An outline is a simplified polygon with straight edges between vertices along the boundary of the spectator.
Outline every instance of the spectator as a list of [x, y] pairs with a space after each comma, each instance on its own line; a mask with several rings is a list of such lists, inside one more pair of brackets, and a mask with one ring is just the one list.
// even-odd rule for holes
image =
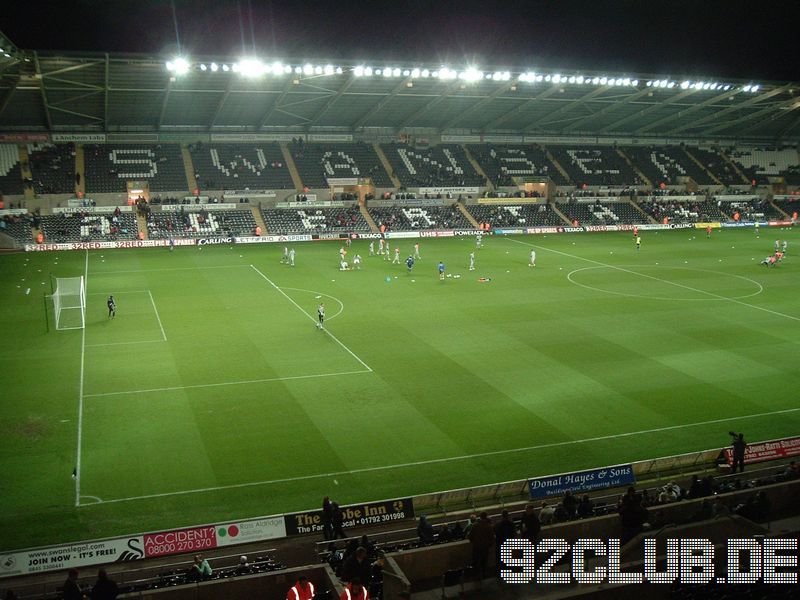
[[675, 502], [680, 498], [681, 492], [680, 487], [673, 482], [668, 482], [661, 490], [656, 501], [660, 504]]
[[341, 579], [348, 582], [352, 582], [357, 580], [366, 584], [370, 581], [372, 566], [368, 558], [366, 548], [359, 546], [354, 554], [344, 561], [341, 572]]
[[590, 500], [588, 495], [584, 495], [578, 505], [577, 509], [577, 513], [579, 518], [587, 518], [592, 516], [594, 512], [594, 508], [593, 504]]
[[562, 501], [562, 505], [566, 512], [569, 519], [575, 518], [577, 511], [577, 505], [578, 503], [571, 491], [567, 490], [565, 493], [564, 499]]
[[538, 516], [535, 511], [535, 508], [533, 504], [527, 504], [521, 519], [521, 535], [533, 543], [537, 540], [541, 530], [541, 524]]
[[435, 535], [433, 526], [430, 523], [425, 515], [421, 515], [417, 527], [417, 533], [420, 540], [423, 544], [429, 544], [435, 542]]
[[469, 535], [469, 539], [472, 545], [473, 566], [481, 580], [486, 578], [488, 565], [488, 559], [489, 553], [495, 542], [495, 536], [491, 522], [486, 512], [482, 512], [479, 519], [472, 528]]
[[502, 510], [501, 519], [494, 527], [494, 532], [496, 544], [495, 557], [498, 567], [500, 563], [500, 549], [503, 543], [507, 540], [516, 537], [516, 528], [507, 510]]
[[784, 477], [788, 479], [795, 479], [800, 477], [800, 466], [793, 459], [789, 464], [783, 472]]
[[733, 432], [729, 432], [734, 438], [732, 450], [733, 459], [732, 466], [732, 473], [737, 473], [737, 466], [742, 473], [744, 469], [745, 452], [747, 445], [741, 432], [737, 435]]
[[64, 584], [63, 591], [63, 600], [84, 600], [84, 595], [78, 583], [78, 570], [74, 568], [68, 570], [67, 578]]
[[464, 527], [463, 533], [465, 538], [469, 537], [470, 532], [478, 519], [477, 514], [472, 513], [468, 519]]
[[190, 579], [195, 580], [206, 579], [210, 578], [213, 572], [208, 561], [198, 554], [194, 558], [194, 563], [190, 571]]
[[248, 561], [248, 557], [246, 555], [242, 555], [240, 558], [238, 567], [236, 569], [236, 575], [244, 575], [248, 574], [252, 572], [251, 566]]
[[322, 533], [323, 539], [329, 540], [333, 540], [333, 509], [330, 497], [326, 496], [322, 500]]
[[314, 586], [305, 575], [300, 575], [295, 584], [287, 593], [286, 600], [312, 600], [315, 592]]
[[361, 583], [360, 579], [355, 579], [349, 583], [348, 583], [340, 596], [340, 600], [368, 600], [368, 593], [366, 588]]
[[90, 596], [91, 600], [115, 600], [119, 593], [119, 590], [117, 584], [109, 578], [105, 569], [100, 569], [98, 572], [98, 579], [91, 591]]
[[696, 474], [692, 475], [691, 482], [688, 493], [688, 497], [692, 499], [696, 499], [703, 496], [701, 484], [699, 478]]
[[622, 543], [626, 543], [639, 532], [643, 524], [646, 522], [648, 513], [646, 508], [642, 504], [641, 496], [637, 493], [633, 487], [629, 487], [625, 495], [622, 496], [618, 504], [618, 512], [620, 516], [622, 525], [624, 531], [623, 536]]
[[539, 518], [541, 525], [547, 525], [552, 524], [555, 520], [555, 506], [548, 506], [546, 502], [542, 502], [541, 509], [539, 513]]
[[331, 511], [332, 539], [345, 538], [347, 537], [343, 530], [344, 515], [338, 503], [332, 501], [331, 506]]

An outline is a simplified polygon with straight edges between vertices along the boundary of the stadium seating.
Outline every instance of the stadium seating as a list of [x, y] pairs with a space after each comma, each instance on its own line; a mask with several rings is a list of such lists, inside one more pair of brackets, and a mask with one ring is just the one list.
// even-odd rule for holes
[[133, 145], [123, 144], [84, 145], [86, 194], [97, 193], [127, 192], [126, 181], [149, 181], [150, 191], [158, 192], [188, 190], [188, 184], [179, 144], [163, 144], [153, 145], [137, 144]]
[[252, 144], [193, 144], [189, 146], [198, 186], [202, 189], [218, 189], [241, 190], [248, 188], [253, 189], [292, 189], [294, 185], [279, 145], [274, 143]]
[[667, 185], [675, 185], [679, 184], [678, 178], [684, 176], [690, 177], [699, 185], [714, 185], [713, 179], [688, 156], [682, 147], [676, 146], [626, 146], [621, 149], [635, 166], [649, 179], [653, 186], [657, 188], [661, 182]]
[[624, 202], [595, 201], [590, 203], [582, 203], [572, 202], [559, 204], [558, 208], [572, 221], [577, 220], [581, 226], [598, 225], [614, 225], [640, 223], [645, 219], [630, 203]]
[[426, 229], [475, 229], [456, 205], [438, 207], [436, 206], [414, 207], [401, 206], [383, 207], [369, 207], [369, 212], [375, 222], [378, 226], [385, 225], [387, 231]]
[[333, 232], [370, 231], [369, 226], [359, 210], [357, 206], [339, 208], [277, 209], [261, 209], [262, 215], [267, 228], [270, 233], [281, 234]]
[[598, 146], [584, 147], [553, 145], [549, 145], [548, 149], [567, 173], [574, 183], [580, 186], [584, 184], [595, 186], [615, 186], [638, 185], [642, 184], [640, 179], [625, 160], [611, 146]]
[[255, 231], [256, 223], [251, 210], [206, 210], [200, 205], [187, 205], [184, 209], [153, 211], [149, 212], [147, 217], [148, 235], [151, 239], [186, 238], [201, 238], [206, 237], [251, 235]]
[[24, 189], [19, 158], [19, 151], [16, 145], [12, 144], [0, 144], [0, 194], [13, 195], [23, 194]]
[[549, 177], [558, 185], [566, 185], [570, 184], [553, 164], [540, 147], [533, 145], [518, 145], [508, 146], [488, 144], [473, 144], [468, 146], [472, 155], [495, 186], [509, 186], [516, 185], [512, 178], [530, 176]]
[[403, 144], [383, 144], [382, 148], [394, 171], [403, 186], [410, 187], [449, 187], [484, 186], [486, 182], [482, 176], [477, 173], [469, 161], [463, 148], [458, 145], [442, 145], [422, 149]]
[[60, 144], [38, 143], [36, 144], [28, 144], [28, 153], [33, 187], [36, 194], [56, 194], [75, 193], [75, 150], [73, 144]]
[[755, 180], [759, 184], [769, 184], [769, 176], [783, 176], [788, 185], [800, 185], [800, 165], [798, 161], [798, 152], [796, 148], [771, 149], [751, 148], [734, 148], [728, 154], [750, 180]]
[[129, 211], [115, 217], [112, 213], [57, 214], [42, 216], [42, 228], [46, 242], [59, 243], [83, 241], [130, 240], [136, 239], [138, 231], [135, 215]]
[[0, 218], [0, 232], [8, 235], [18, 242], [23, 244], [32, 242], [32, 220], [28, 215], [16, 216], [8, 215]]
[[798, 198], [778, 200], [774, 200], [774, 204], [783, 210], [790, 218], [794, 212], [800, 213], [800, 196], [796, 197]]
[[362, 142], [354, 143], [320, 144], [294, 142], [290, 146], [294, 162], [304, 186], [311, 188], [321, 188], [328, 187], [327, 178], [370, 178], [376, 187], [393, 187], [392, 182], [371, 145]]
[[728, 202], [724, 204], [725, 212], [731, 217], [738, 212], [742, 221], [767, 220], [778, 220], [783, 219], [783, 215], [777, 210], [766, 200], [762, 201], [738, 201]]
[[688, 151], [710, 172], [724, 185], [741, 185], [746, 183], [728, 162], [718, 149], [710, 147], [689, 147]]
[[543, 226], [561, 226], [565, 225], [564, 221], [552, 208], [551, 204], [528, 204], [510, 205], [470, 205], [466, 207], [478, 223], [488, 223], [495, 227], [520, 227]]

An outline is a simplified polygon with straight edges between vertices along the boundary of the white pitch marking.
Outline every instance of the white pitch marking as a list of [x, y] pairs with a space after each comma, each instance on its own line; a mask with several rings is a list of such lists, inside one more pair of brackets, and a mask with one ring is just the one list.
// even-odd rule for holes
[[177, 386], [110, 392], [86, 394], [84, 398], [104, 397], [122, 395], [182, 390], [187, 389], [198, 389], [214, 387], [218, 387], [272, 382], [327, 377], [366, 373], [373, 372], [370, 370], [363, 370], [359, 371], [355, 371], [328, 373], [307, 375], [291, 376], [238, 381], [201, 384], [182, 386]]
[[121, 274], [136, 273], [145, 273], [171, 271], [194, 270], [221, 269], [225, 269], [237, 267], [244, 267], [248, 265], [237, 264], [235, 265], [216, 265], [206, 266], [184, 267], [163, 268], [145, 269], [126, 270], [108, 271], [103, 271], [93, 272], [93, 275]]
[[153, 298], [152, 294], [149, 289], [147, 292], [149, 296], [152, 305], [154, 309], [161, 332], [163, 339], [163, 341], [167, 341], [167, 337], [164, 330], [163, 325], [161, 320]]
[[[149, 293], [149, 290], [124, 290], [122, 291], [114, 291], [114, 295], [128, 294], [139, 293]], [[100, 295], [107, 295], [106, 292], [95, 292], [90, 294], [86, 294], [87, 296]]]
[[340, 305], [340, 311], [329, 317], [325, 317], [325, 321], [329, 321], [340, 315], [344, 309], [344, 305], [342, 301], [335, 297], [318, 291], [302, 289], [298, 288], [285, 287], [281, 289], [288, 290], [306, 292], [316, 294], [318, 294], [317, 299], [323, 296], [332, 299]]
[[609, 268], [614, 269], [665, 283], [699, 293], [705, 294], [721, 300], [727, 301], [744, 306], [796, 321], [800, 321], [800, 317], [793, 316], [756, 305], [753, 305], [736, 299], [723, 296], [714, 293], [673, 282], [630, 270], [591, 259], [574, 255], [557, 250], [513, 239], [508, 239], [508, 241], [548, 251], [572, 258], [581, 260]]
[[577, 440], [571, 440], [518, 448], [493, 451], [390, 465], [362, 468], [358, 469], [261, 481], [170, 492], [151, 494], [102, 501], [103, 504], [207, 492], [250, 487], [315, 479], [334, 477], [425, 465], [450, 462], [536, 450], [602, 441], [701, 426], [781, 414], [795, 413], [800, 411], [800, 407], [793, 408], [698, 422], [602, 436]]
[[[85, 355], [85, 349], [86, 325], [84, 321], [84, 327], [82, 328], [79, 391], [78, 423], [77, 426], [77, 450], [75, 472], [75, 506], [80, 506], [80, 489], [82, 446], [82, 427], [83, 411], [84, 389]], [[85, 250], [84, 286], [84, 295], [88, 287], [88, 250]]]
[[[308, 313], [279, 287], [251, 263], [250, 267], [256, 272], [294, 305], [299, 310], [314, 323], [317, 323], [313, 316]], [[374, 371], [368, 365], [351, 350], [334, 335], [327, 330], [325, 330], [329, 336], [352, 356], [370, 372]]]
[[139, 341], [119, 342], [88, 344], [86, 346], [87, 348], [98, 347], [116, 346], [125, 345], [139, 344], [154, 343], [163, 343], [166, 339], [159, 339], [155, 340], [143, 340]]

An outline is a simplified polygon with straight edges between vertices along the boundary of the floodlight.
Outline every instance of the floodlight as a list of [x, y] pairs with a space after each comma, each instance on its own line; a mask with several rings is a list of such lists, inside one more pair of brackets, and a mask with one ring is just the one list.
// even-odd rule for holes
[[293, 68], [295, 74], [300, 74], [303, 72], [303, 68], [299, 66], [295, 66], [294, 69]]
[[232, 71], [235, 72], [239, 72], [240, 68], [238, 63], [234, 63], [231, 67]]
[[758, 84], [751, 86], [751, 92], [756, 92], [759, 90], [760, 86]]
[[309, 64], [305, 64], [302, 68], [302, 73], [306, 75], [309, 75], [313, 74], [313, 65]]
[[747, 85], [743, 87], [743, 91], [748, 92], [751, 90], [751, 86], [749, 85]]
[[484, 73], [473, 67], [468, 67], [467, 70], [459, 74], [459, 78], [469, 82], [473, 82], [478, 81], [484, 78]]
[[576, 80], [575, 76], [570, 76], [567, 81], [571, 84], [574, 84]]
[[335, 71], [337, 75], [338, 74], [342, 74], [343, 72], [343, 71], [342, 67], [336, 67]]
[[599, 83], [602, 85], [606, 85], [608, 82], [608, 78], [604, 76], [600, 78]]
[[675, 83], [674, 81], [670, 81], [667, 86], [670, 90], [671, 89], [675, 87]]
[[579, 84], [583, 84], [585, 80], [583, 75], [580, 75], [576, 77], [576, 82]]
[[177, 75], [181, 75], [187, 73], [189, 69], [189, 63], [185, 59], [181, 57], [177, 57], [171, 61], [166, 62], [166, 66], [167, 70], [176, 73]]
[[363, 71], [364, 76], [369, 77], [373, 75], [373, 69], [370, 67], [365, 67]]
[[439, 76], [439, 72], [435, 70], [430, 73], [430, 76], [434, 78], [438, 78]]
[[639, 83], [638, 79], [634, 79], [631, 83], [631, 84], [633, 87], [637, 87]]
[[392, 71], [393, 76], [398, 77], [401, 75], [401, 69], [399, 68], [394, 68]]
[[357, 66], [353, 69], [353, 73], [355, 77], [360, 77], [364, 75], [364, 67], [362, 66]]
[[374, 70], [374, 74], [377, 75], [381, 75], [383, 71], [379, 68], [377, 68]]
[[592, 84], [597, 85], [600, 83], [600, 78], [596, 76], [592, 78]]
[[279, 62], [274, 62], [272, 65], [272, 72], [276, 75], [282, 74], [284, 71], [284, 66]]
[[411, 73], [409, 69], [404, 69], [402, 73], [404, 77], [406, 77], [410, 76]]
[[392, 69], [390, 68], [385, 68], [383, 71], [383, 76], [387, 78], [392, 76]]
[[543, 79], [543, 77], [540, 73], [538, 76], [537, 74], [535, 78], [537, 82], [541, 82]]
[[545, 76], [545, 81], [550, 82], [551, 82], [552, 78], [553, 77], [549, 74]]
[[287, 74], [291, 74], [292, 72], [292, 67], [289, 65], [284, 65], [284, 73]]
[[730, 90], [731, 86], [729, 85], [725, 85], [723, 88], [724, 91], [726, 91]]
[[410, 74], [412, 78], [419, 78], [421, 74], [421, 72], [419, 68], [415, 68], [411, 70]]
[[210, 65], [210, 70], [213, 72], [217, 72], [219, 68], [219, 67], [216, 62], [212, 62]]
[[694, 88], [697, 90], [699, 90], [703, 88], [703, 82], [697, 82], [694, 84]]
[[251, 59], [243, 59], [234, 65], [235, 69], [244, 77], [254, 78], [263, 75], [266, 71], [265, 66], [259, 59]]
[[553, 83], [559, 83], [561, 80], [561, 75], [559, 74], [555, 74], [552, 78]]
[[683, 89], [685, 90], [689, 88], [691, 84], [691, 82], [687, 80], [684, 80], [680, 85], [681, 89]]
[[224, 72], [228, 72], [230, 69], [229, 65], [225, 64], [223, 64], [222, 67], [222, 69]]
[[710, 88], [711, 84], [707, 82], [703, 84], [703, 88], [704, 90], [708, 90]]
[[200, 63], [199, 68], [201, 71], [205, 71], [207, 70], [207, 66], [205, 64], [201, 64]]
[[319, 75], [323, 74], [323, 67], [318, 65], [314, 67], [314, 74]]
[[421, 72], [421, 76], [424, 78], [426, 78], [430, 76], [430, 73], [428, 69], [423, 69]]

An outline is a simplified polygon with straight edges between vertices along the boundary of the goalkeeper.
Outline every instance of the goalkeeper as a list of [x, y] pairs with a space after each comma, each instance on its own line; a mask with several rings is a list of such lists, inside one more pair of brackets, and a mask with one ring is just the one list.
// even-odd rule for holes
[[110, 295], [107, 301], [108, 312], [109, 310], [108, 317], [111, 318], [115, 318], [116, 314], [116, 306], [115, 301], [112, 294]]

